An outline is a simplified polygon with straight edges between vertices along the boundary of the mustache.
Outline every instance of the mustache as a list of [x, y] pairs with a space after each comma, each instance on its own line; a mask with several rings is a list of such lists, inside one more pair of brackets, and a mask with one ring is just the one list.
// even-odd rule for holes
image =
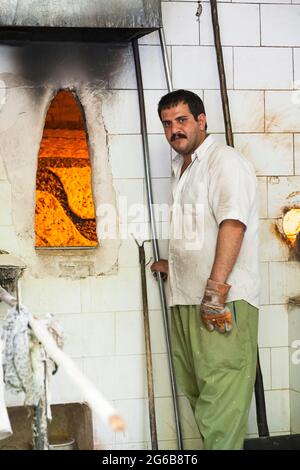
[[177, 139], [178, 138], [185, 138], [186, 140], [186, 136], [185, 135], [180, 133], [175, 133], [177, 134], [173, 134], [171, 138], [171, 141], [173, 141]]

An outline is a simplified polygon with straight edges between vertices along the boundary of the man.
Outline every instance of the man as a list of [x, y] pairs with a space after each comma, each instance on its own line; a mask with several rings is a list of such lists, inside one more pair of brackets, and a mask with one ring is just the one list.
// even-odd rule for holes
[[251, 164], [233, 148], [219, 144], [206, 131], [207, 126], [204, 105], [200, 98], [190, 91], [178, 90], [162, 97], [159, 103], [158, 110], [167, 140], [177, 153], [173, 161], [172, 187], [173, 195], [173, 208], [170, 228], [169, 259], [153, 263], [151, 269], [155, 276], [158, 271], [169, 281], [174, 364], [178, 384], [189, 400], [206, 449], [242, 449], [255, 378], [259, 295], [258, 252], [258, 222], [256, 196], [256, 179]]

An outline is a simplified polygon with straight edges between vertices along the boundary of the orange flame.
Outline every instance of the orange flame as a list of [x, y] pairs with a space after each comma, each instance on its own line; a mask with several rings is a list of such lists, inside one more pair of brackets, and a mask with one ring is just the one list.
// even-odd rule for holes
[[38, 159], [35, 223], [36, 247], [93, 247], [98, 245], [96, 230], [95, 212], [91, 184], [91, 173], [86, 130], [82, 111], [73, 94], [69, 91], [60, 91], [53, 100], [47, 113]]

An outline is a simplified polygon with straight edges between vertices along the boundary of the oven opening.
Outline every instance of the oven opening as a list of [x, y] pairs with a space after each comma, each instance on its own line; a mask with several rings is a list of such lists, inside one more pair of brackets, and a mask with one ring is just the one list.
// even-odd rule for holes
[[48, 110], [39, 151], [36, 184], [35, 233], [35, 245], [36, 249], [71, 248], [92, 248], [98, 246], [96, 227], [95, 211], [91, 180], [91, 166], [89, 154], [88, 138], [83, 109], [74, 93], [69, 90], [60, 90], [53, 99]]

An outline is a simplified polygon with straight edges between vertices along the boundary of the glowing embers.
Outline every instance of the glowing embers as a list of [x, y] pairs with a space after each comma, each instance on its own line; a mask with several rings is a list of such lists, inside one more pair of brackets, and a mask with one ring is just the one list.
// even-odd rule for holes
[[95, 212], [91, 184], [91, 172], [85, 124], [81, 108], [74, 95], [69, 91], [60, 91], [53, 100], [48, 111], [39, 153], [36, 187], [36, 200], [35, 223], [36, 247], [94, 247], [98, 245], [96, 230]]
[[283, 220], [282, 225], [285, 236], [287, 237], [290, 242], [292, 246], [295, 246], [297, 236], [300, 231], [300, 208], [294, 208], [289, 210], [288, 210], [283, 217]]

